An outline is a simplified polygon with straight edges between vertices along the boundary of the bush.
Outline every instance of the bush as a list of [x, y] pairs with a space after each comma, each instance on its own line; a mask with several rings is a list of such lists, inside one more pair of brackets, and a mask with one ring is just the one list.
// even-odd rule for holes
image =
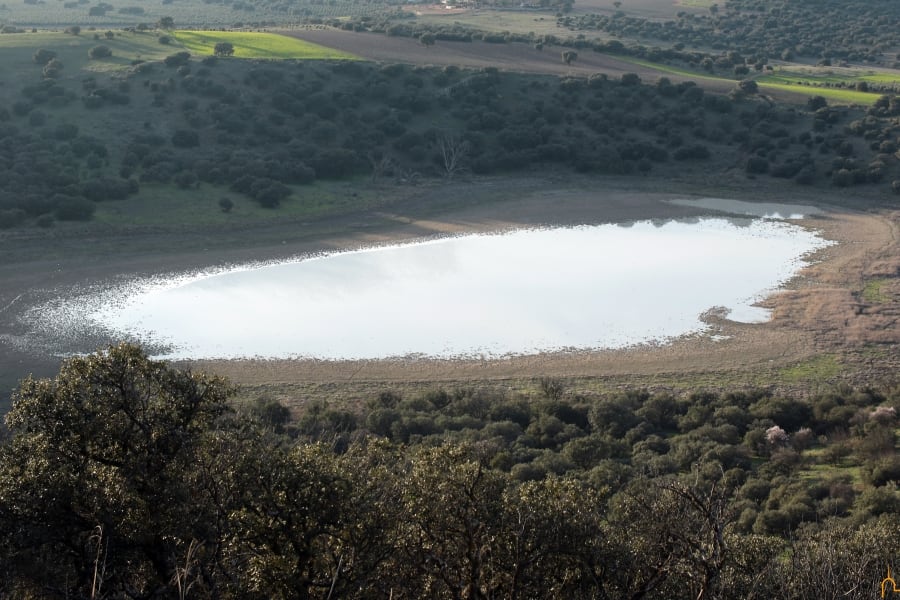
[[191, 55], [189, 52], [183, 51], [166, 57], [163, 62], [166, 66], [171, 67], [176, 67], [186, 65], [190, 61]]
[[57, 56], [56, 52], [42, 48], [37, 50], [33, 55], [33, 61], [38, 64], [42, 66], [48, 63]]
[[55, 212], [56, 218], [61, 221], [85, 221], [90, 220], [94, 213], [95, 209], [95, 204], [83, 197], [57, 196], [55, 202], [57, 206]]
[[710, 155], [709, 149], [703, 145], [698, 144], [691, 146], [679, 148], [672, 155], [675, 160], [700, 160], [708, 158]]
[[752, 156], [746, 162], [745, 169], [748, 174], [762, 174], [767, 172], [769, 167], [768, 160], [762, 157], [756, 156]]
[[176, 130], [171, 139], [172, 145], [179, 148], [191, 148], [199, 145], [199, 135], [197, 132], [188, 130]]
[[89, 57], [92, 59], [100, 59], [107, 58], [112, 56], [112, 50], [108, 46], [102, 45], [92, 47], [89, 51]]
[[25, 221], [26, 215], [24, 210], [17, 208], [9, 209], [0, 210], [0, 229], [5, 229], [17, 226]]

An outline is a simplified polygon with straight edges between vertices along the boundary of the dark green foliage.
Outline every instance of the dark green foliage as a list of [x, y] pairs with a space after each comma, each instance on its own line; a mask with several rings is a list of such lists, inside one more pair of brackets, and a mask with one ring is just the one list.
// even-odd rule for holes
[[178, 67], [182, 66], [187, 65], [190, 60], [191, 56], [189, 52], [183, 51], [172, 55], [167, 56], [164, 60], [164, 64], [169, 67]]
[[[1, 111], [16, 128], [42, 127], [39, 138], [1, 133], [0, 142], [25, 154], [50, 152], [59, 167], [53, 178], [42, 177], [49, 170], [42, 158], [21, 161], [25, 168], [0, 161], [0, 175], [17, 187], [28, 181], [20, 198], [2, 200], [0, 210], [22, 208], [31, 218], [56, 211], [47, 201], [55, 194], [99, 199], [107, 196], [89, 190], [81, 194], [64, 186], [123, 175], [134, 180], [194, 187], [198, 182], [232, 188], [271, 208], [288, 198], [290, 186], [363, 175], [404, 182], [465, 172], [484, 174], [546, 168], [615, 175], [680, 176], [687, 160], [715, 169], [746, 165], [749, 174], [788, 178], [804, 184], [861, 185], [900, 178], [900, 167], [895, 157], [897, 135], [888, 119], [897, 103], [890, 96], [879, 100], [869, 113], [813, 104], [808, 120], [801, 111], [749, 97], [738, 105], [727, 96], [705, 93], [696, 84], [661, 81], [653, 86], [642, 85], [638, 76], [626, 73], [619, 82], [602, 76], [557, 79], [485, 69], [474, 71], [356, 63], [229, 62], [226, 68], [191, 65], [189, 52], [178, 52], [163, 60], [175, 73], [142, 62], [124, 81], [98, 72], [75, 86], [64, 78], [41, 80], [37, 73]], [[123, 135], [91, 130], [87, 123], [106, 118], [134, 120], [132, 131]], [[161, 143], [169, 146], [168, 152], [147, 151]], [[147, 112], [136, 120], [132, 106]], [[81, 110], [97, 111], [82, 119]], [[52, 183], [64, 176], [66, 185]]]
[[229, 42], [217, 42], [214, 48], [214, 55], [217, 57], [226, 57], [233, 56], [234, 52], [233, 44]]
[[35, 51], [33, 58], [34, 62], [41, 66], [45, 65], [55, 58], [56, 58], [57, 54], [55, 51], [48, 50], [43, 48]]
[[172, 145], [178, 148], [191, 148], [199, 145], [199, 135], [196, 131], [184, 130], [177, 130], [173, 135], [171, 139]]
[[745, 169], [750, 174], [762, 174], [767, 172], [769, 168], [769, 164], [766, 158], [758, 156], [751, 156], [747, 161]]
[[[560, 393], [553, 379], [536, 379], [531, 398], [500, 389], [434, 390], [413, 398], [387, 390], [373, 398], [361, 415], [309, 399], [291, 425], [289, 408], [270, 397], [259, 397], [240, 415], [226, 403], [233, 390], [225, 381], [151, 360], [137, 347], [121, 345], [96, 354], [67, 360], [54, 380], [23, 380], [6, 421], [10, 432], [0, 443], [0, 547], [5, 589], [12, 597], [73, 598], [93, 595], [175, 597], [188, 586], [193, 598], [547, 597], [574, 598], [716, 598], [745, 597], [802, 598], [809, 589], [835, 597], [869, 597], [900, 548], [900, 497], [894, 484], [866, 485], [857, 496], [849, 477], [806, 478], [780, 475], [782, 455], [799, 456], [792, 448], [779, 448], [769, 460], [750, 460], [740, 437], [776, 420], [821, 429], [834, 407], [853, 406], [857, 412], [855, 440], [871, 440], [864, 450], [873, 454], [897, 441], [883, 434], [896, 426], [896, 395], [841, 389], [800, 401], [754, 391], [729, 394], [698, 392], [684, 397], [635, 391], [612, 395]], [[895, 476], [894, 455], [871, 462], [872, 482]], [[690, 427], [683, 417], [699, 414]]]
[[100, 59], [107, 58], [112, 56], [112, 50], [108, 46], [102, 45], [92, 47], [89, 51], [89, 57], [93, 59]]
[[90, 220], [95, 210], [95, 204], [88, 199], [81, 197], [75, 197], [58, 195], [53, 198], [52, 202], [56, 207], [55, 214], [57, 219], [61, 221], [85, 221]]

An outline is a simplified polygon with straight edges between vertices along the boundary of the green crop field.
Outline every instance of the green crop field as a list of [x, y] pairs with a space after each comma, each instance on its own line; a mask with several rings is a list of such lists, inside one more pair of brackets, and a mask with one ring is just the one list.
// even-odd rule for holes
[[[846, 103], [870, 105], [884, 92], [884, 88], [900, 89], [900, 73], [836, 67], [795, 67], [787, 68], [783, 67], [756, 79], [760, 86], [772, 89], [779, 89], [809, 95], [820, 95], [830, 100]], [[860, 82], [883, 89], [868, 92], [855, 89]]]
[[803, 68], [797, 67], [786, 68], [782, 67], [760, 78], [758, 82], [816, 86], [841, 84], [853, 86], [861, 82], [882, 86], [900, 85], [900, 72], [879, 71], [849, 68], [831, 67]]
[[240, 58], [299, 59], [354, 60], [359, 58], [353, 55], [279, 34], [258, 32], [204, 31], [179, 30], [173, 33], [174, 38], [180, 46], [194, 54], [201, 55], [211, 55], [217, 43], [228, 42], [234, 46], [234, 56]]
[[832, 102], [843, 104], [871, 105], [882, 95], [877, 93], [863, 92], [851, 89], [820, 87], [791, 83], [777, 83], [769, 82], [763, 79], [758, 80], [760, 88], [786, 91], [799, 94], [803, 94], [811, 96], [821, 96]]
[[667, 73], [690, 78], [696, 80], [701, 80], [731, 82], [736, 83], [738, 82], [729, 79], [712, 75], [704, 74], [686, 69], [675, 67], [665, 64], [645, 60], [628, 56], [624, 56], [616, 55], [619, 60], [659, 71], [662, 73]]

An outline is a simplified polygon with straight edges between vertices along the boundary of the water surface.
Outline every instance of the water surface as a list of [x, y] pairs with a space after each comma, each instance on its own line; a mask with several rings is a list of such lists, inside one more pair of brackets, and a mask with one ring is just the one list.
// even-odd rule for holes
[[701, 314], [715, 307], [724, 307], [734, 321], [766, 321], [768, 313], [754, 304], [802, 268], [804, 255], [827, 243], [810, 231], [781, 221], [707, 218], [694, 220], [523, 230], [500, 234], [447, 238], [400, 246], [373, 248], [258, 267], [239, 267], [223, 273], [204, 274], [133, 285], [90, 302], [84, 318], [117, 332], [169, 347], [167, 358], [312, 357], [327, 359], [363, 359], [413, 355], [442, 357], [515, 354], [570, 349], [620, 348], [636, 344], [658, 343], [705, 329]]

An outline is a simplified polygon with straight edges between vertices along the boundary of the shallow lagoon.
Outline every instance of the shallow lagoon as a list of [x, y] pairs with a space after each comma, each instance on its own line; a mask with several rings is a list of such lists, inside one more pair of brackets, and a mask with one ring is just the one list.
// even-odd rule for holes
[[705, 329], [701, 315], [712, 308], [727, 308], [730, 319], [746, 322], [766, 321], [768, 313], [754, 304], [801, 269], [804, 255], [827, 244], [812, 231], [784, 222], [765, 219], [703, 219], [527, 230], [431, 240], [407, 245], [372, 248], [269, 265], [255, 266], [131, 285], [87, 303], [86, 318], [104, 328], [169, 347], [165, 357], [176, 358], [312, 357], [326, 359], [363, 359], [410, 355], [442, 357], [515, 354], [572, 349], [620, 348], [636, 344], [657, 343]]

